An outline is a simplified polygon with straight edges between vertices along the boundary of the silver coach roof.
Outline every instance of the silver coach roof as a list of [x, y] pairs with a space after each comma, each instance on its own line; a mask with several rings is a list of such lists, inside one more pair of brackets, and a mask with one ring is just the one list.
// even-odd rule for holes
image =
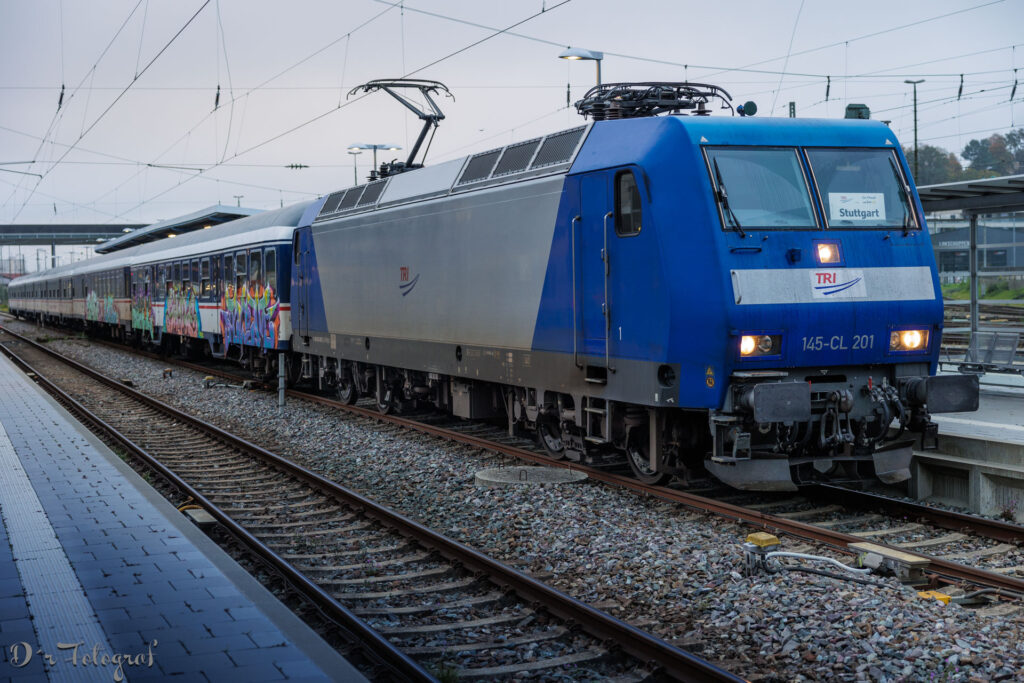
[[[16, 286], [63, 277], [71, 277], [101, 270], [145, 264], [164, 260], [185, 258], [212, 251], [234, 249], [237, 245], [288, 239], [308, 207], [319, 200], [309, 200], [278, 209], [239, 219], [203, 230], [183, 234], [179, 236], [140, 245], [64, 266], [17, 278], [11, 284]], [[237, 239], [245, 234], [246, 240]]]

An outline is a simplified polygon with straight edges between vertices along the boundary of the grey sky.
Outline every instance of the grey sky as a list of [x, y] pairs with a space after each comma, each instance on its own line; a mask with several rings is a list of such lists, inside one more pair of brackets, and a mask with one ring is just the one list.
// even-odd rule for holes
[[[690, 80], [716, 83], [732, 93], [736, 104], [752, 98], [763, 115], [786, 116], [788, 101], [795, 101], [799, 116], [840, 117], [847, 102], [868, 103], [875, 118], [888, 119], [903, 145], [913, 142], [910, 88], [905, 78], [926, 78], [919, 88], [920, 140], [959, 152], [968, 140], [1024, 125], [1024, 82], [1009, 103], [1014, 67], [1024, 81], [1024, 1], [1007, 0], [697, 2], [641, 0], [505, 0], [408, 0], [404, 8], [370, 0], [275, 2], [267, 0], [149, 0], [0, 0], [0, 170], [0, 222], [149, 222], [189, 212], [218, 202], [268, 208], [325, 193], [352, 183], [351, 142], [392, 142], [409, 149], [420, 124], [383, 92], [352, 102], [344, 94], [366, 80], [409, 73], [446, 82], [457, 99], [441, 101], [446, 116], [426, 160], [436, 162], [574, 125], [582, 119], [566, 106], [566, 83], [574, 101], [595, 81], [593, 63], [557, 60], [561, 45], [604, 50], [603, 80]], [[493, 31], [416, 11], [423, 10], [487, 27], [504, 28], [542, 11], [512, 30], [522, 36], [499, 35], [419, 72], [425, 66], [490, 35]], [[357, 157], [361, 179], [369, 169], [370, 154]], [[64, 106], [55, 117], [61, 83], [65, 84]], [[221, 86], [220, 109], [212, 112], [217, 84]], [[962, 99], [955, 99], [964, 73]], [[832, 76], [826, 103], [826, 76]]]

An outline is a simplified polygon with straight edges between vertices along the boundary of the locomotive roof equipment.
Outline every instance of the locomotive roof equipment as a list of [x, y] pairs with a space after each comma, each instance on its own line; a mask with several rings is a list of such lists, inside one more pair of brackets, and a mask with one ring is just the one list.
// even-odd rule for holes
[[[378, 176], [383, 177], [423, 167], [423, 163], [415, 163], [415, 159], [428, 132], [431, 131], [431, 138], [423, 155], [424, 160], [440, 121], [446, 118], [430, 94], [442, 94], [454, 100], [454, 97], [446, 86], [438, 81], [419, 79], [378, 79], [355, 87], [348, 94], [348, 98], [360, 91], [368, 94], [382, 89], [418, 116], [425, 123], [405, 162], [387, 162], [381, 165], [380, 169], [372, 169], [369, 180], [376, 180]], [[399, 89], [418, 89], [428, 106], [421, 108], [407, 96], [397, 91]]]
[[[693, 110], [693, 115], [704, 116], [711, 114], [706, 104], [712, 99], [720, 99], [723, 108], [732, 111], [730, 94], [722, 88], [711, 84], [680, 82], [636, 82], [600, 84], [589, 90], [575, 105], [579, 114], [592, 117], [596, 121], [654, 116], [667, 113], [678, 114], [685, 110]], [[748, 102], [736, 110], [742, 115], [753, 115], [757, 108]]]

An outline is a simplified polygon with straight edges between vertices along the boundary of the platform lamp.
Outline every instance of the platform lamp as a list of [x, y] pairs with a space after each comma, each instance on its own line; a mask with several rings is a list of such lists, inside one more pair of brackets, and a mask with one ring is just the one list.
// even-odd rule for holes
[[348, 148], [348, 154], [352, 155], [353, 161], [353, 170], [354, 186], [358, 185], [357, 156], [363, 152], [359, 149], [355, 148]]
[[348, 147], [350, 154], [354, 150], [373, 150], [373, 166], [371, 170], [371, 180], [376, 178], [377, 168], [377, 150], [397, 151], [402, 149], [400, 146], [392, 144], [360, 143], [353, 143]]
[[603, 52], [574, 47], [569, 47], [559, 55], [560, 58], [577, 61], [580, 60], [590, 60], [595, 61], [596, 65], [597, 86], [601, 86], [601, 62], [603, 59]]

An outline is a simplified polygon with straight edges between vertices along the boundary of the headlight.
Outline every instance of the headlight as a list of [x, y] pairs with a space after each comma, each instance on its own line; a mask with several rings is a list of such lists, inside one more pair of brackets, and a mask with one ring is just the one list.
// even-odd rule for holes
[[902, 351], [902, 352], [923, 350], [927, 348], [929, 335], [928, 330], [895, 330], [891, 332], [890, 339], [890, 351]]
[[781, 335], [742, 335], [740, 343], [740, 355], [743, 357], [754, 357], [779, 355], [781, 352]]
[[817, 254], [817, 259], [820, 264], [836, 264], [842, 262], [841, 250], [838, 242], [819, 241], [815, 241]]

